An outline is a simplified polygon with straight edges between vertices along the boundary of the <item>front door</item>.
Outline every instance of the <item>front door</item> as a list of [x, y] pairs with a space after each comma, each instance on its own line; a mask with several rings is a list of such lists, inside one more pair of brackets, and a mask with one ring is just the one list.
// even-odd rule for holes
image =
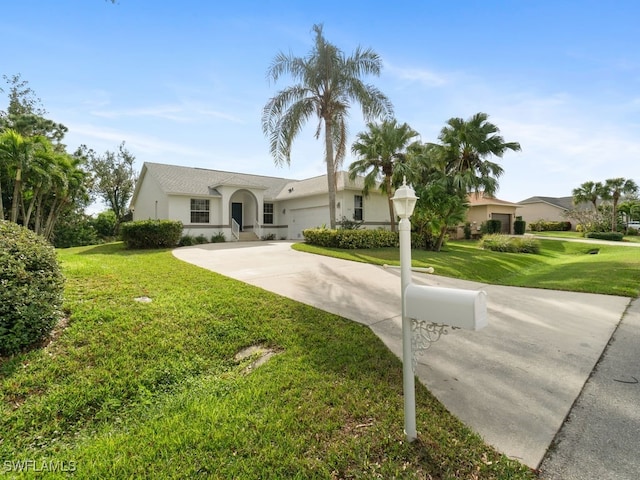
[[242, 231], [242, 225], [243, 227], [242, 218], [242, 203], [238, 203], [232, 202], [231, 211], [231, 215], [233, 220], [235, 220], [238, 224], [240, 228], [240, 231]]

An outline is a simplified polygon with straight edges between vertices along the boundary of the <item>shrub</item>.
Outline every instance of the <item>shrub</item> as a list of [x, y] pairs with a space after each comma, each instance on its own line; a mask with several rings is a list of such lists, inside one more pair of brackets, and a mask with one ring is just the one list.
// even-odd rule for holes
[[514, 225], [514, 233], [517, 235], [524, 235], [526, 228], [526, 222], [523, 220], [515, 220]]
[[310, 244], [326, 247], [349, 249], [362, 249], [373, 248], [394, 247], [398, 247], [398, 233], [382, 229], [376, 230], [345, 230], [343, 229], [335, 230], [319, 228], [320, 229], [307, 229], [302, 232], [306, 242]]
[[540, 244], [536, 239], [530, 238], [514, 238], [506, 235], [498, 234], [492, 234], [490, 235], [485, 235], [480, 242], [480, 247], [484, 249], [498, 252], [519, 253], [539, 253], [540, 249]]
[[640, 233], [638, 229], [631, 228], [627, 228], [626, 233], [626, 235], [631, 236], [638, 236]]
[[210, 242], [204, 234], [200, 234], [194, 238], [195, 243], [198, 244], [206, 244]]
[[338, 228], [342, 229], [349, 230], [356, 230], [361, 228], [364, 222], [353, 219], [355, 220], [350, 220], [343, 216], [341, 221], [337, 223], [339, 223], [340, 227]]
[[29, 230], [14, 223], [0, 220], [0, 354], [4, 355], [13, 354], [46, 338], [60, 318], [64, 280], [56, 256], [54, 248], [42, 238]]
[[223, 232], [219, 232], [211, 236], [211, 243], [222, 243], [226, 241], [226, 240], [225, 236]]
[[195, 244], [195, 238], [191, 235], [185, 235], [181, 237], [178, 245], [181, 247], [187, 246], [191, 246]]
[[276, 236], [274, 233], [270, 233], [261, 236], [261, 240], [266, 241], [268, 241], [275, 240]]
[[501, 226], [502, 222], [499, 220], [488, 220], [481, 224], [481, 234], [495, 234], [501, 232]]
[[180, 240], [183, 227], [183, 223], [179, 221], [163, 220], [147, 220], [143, 221], [124, 222], [120, 227], [120, 231], [122, 239], [126, 244], [128, 248], [136, 249], [151, 248], [165, 248], [177, 246]]
[[467, 222], [466, 222], [463, 227], [464, 237], [466, 240], [470, 240], [472, 238], [472, 234], [471, 223]]
[[434, 250], [437, 241], [437, 237], [433, 236], [430, 232], [424, 231], [419, 233], [417, 232], [412, 232], [411, 237], [411, 248], [414, 249]]
[[530, 229], [533, 231], [571, 231], [571, 222], [567, 221], [551, 221], [539, 220], [530, 224]]
[[619, 232], [589, 232], [585, 234], [586, 239], [587, 238], [606, 240], [615, 241], [622, 241], [623, 237], [623, 234]]

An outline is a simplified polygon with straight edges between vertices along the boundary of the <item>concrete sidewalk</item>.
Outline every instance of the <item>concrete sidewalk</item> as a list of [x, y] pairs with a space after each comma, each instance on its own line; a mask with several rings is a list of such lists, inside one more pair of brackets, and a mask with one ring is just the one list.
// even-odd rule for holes
[[640, 303], [637, 298], [630, 305], [598, 364], [577, 400], [567, 420], [556, 437], [554, 444], [540, 466], [540, 478], [546, 480], [581, 480], [586, 478], [602, 480], [634, 480], [639, 477], [640, 461], [638, 454], [640, 450], [640, 353], [638, 342], [640, 335]]
[[[413, 281], [417, 283], [487, 291], [489, 326], [479, 332], [453, 331], [432, 346], [424, 356], [418, 357], [416, 375], [449, 410], [500, 451], [536, 469], [539, 465], [615, 330], [630, 300], [622, 297], [487, 285], [422, 274], [413, 274]], [[177, 258], [333, 313], [369, 326], [398, 357], [402, 357], [400, 281], [399, 271], [380, 267], [299, 252], [291, 249], [291, 242], [268, 242], [208, 244], [174, 250]]]

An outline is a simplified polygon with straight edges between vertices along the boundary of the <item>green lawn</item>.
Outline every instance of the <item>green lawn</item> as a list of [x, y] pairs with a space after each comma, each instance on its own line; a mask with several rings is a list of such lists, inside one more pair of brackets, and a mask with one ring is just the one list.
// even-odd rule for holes
[[[120, 243], [58, 251], [67, 280], [65, 309], [70, 320], [47, 347], [0, 360], [0, 471], [10, 478], [42, 478], [42, 468], [75, 470], [74, 478], [217, 478], [221, 479], [318, 478], [527, 479], [536, 477], [529, 469], [498, 454], [451, 415], [421, 384], [416, 387], [419, 440], [407, 445], [403, 433], [402, 364], [367, 327], [181, 262], [168, 251], [125, 251]], [[235, 360], [236, 353], [251, 345], [262, 345], [276, 353], [265, 365], [246, 371], [250, 360]], [[462, 261], [482, 252], [452, 245], [448, 258], [458, 251]], [[519, 262], [530, 262], [528, 256], [509, 259], [505, 270], [516, 269]], [[35, 461], [22, 477], [14, 472], [19, 462]], [[46, 478], [66, 478], [67, 472], [48, 473]], [[133, 301], [142, 295], [152, 299], [151, 304]]]
[[[533, 235], [541, 237], [566, 238], [581, 239], [584, 238], [582, 233], [578, 232], [570, 231], [545, 231], [541, 232], [528, 232]], [[636, 243], [640, 243], [640, 236], [636, 235], [628, 235], [623, 238], [623, 242]]]
[[[452, 241], [440, 252], [412, 250], [412, 266], [423, 267], [433, 266], [437, 275], [463, 279], [492, 284], [553, 289], [636, 297], [640, 295], [640, 248], [541, 239], [541, 253], [537, 255], [493, 252], [480, 249], [477, 241]], [[294, 248], [312, 253], [328, 255], [351, 260], [376, 264], [399, 265], [399, 249], [393, 248], [362, 250], [346, 250], [323, 248], [297, 243]]]

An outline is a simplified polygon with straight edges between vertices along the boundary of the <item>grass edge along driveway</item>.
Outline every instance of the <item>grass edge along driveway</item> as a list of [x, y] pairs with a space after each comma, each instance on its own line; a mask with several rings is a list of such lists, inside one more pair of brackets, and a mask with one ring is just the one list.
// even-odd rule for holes
[[[449, 241], [441, 253], [422, 250], [412, 250], [412, 266], [417, 267], [434, 267], [437, 275], [497, 285], [550, 289], [614, 295], [636, 298], [640, 295], [640, 248], [606, 244], [582, 243], [558, 240], [540, 239], [541, 254], [522, 254], [495, 252], [480, 249], [478, 241]], [[380, 265], [386, 264], [399, 265], [399, 250], [395, 248], [347, 250], [317, 247], [303, 243], [295, 243], [293, 248], [302, 251]]]

